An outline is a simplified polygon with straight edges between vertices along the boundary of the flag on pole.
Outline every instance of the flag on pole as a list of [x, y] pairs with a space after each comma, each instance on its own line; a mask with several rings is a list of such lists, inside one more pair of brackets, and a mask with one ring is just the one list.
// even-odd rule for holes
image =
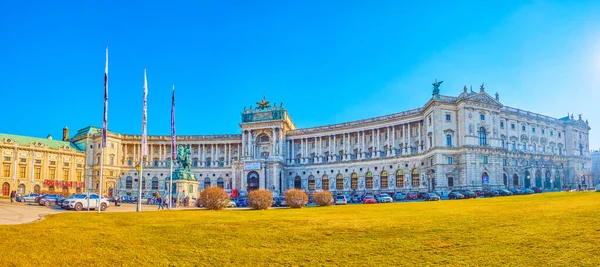
[[174, 85], [173, 83], [172, 90], [172, 99], [171, 118], [171, 131], [172, 145], [171, 143], [172, 160], [176, 160], [176, 140], [175, 121], [175, 100]]
[[108, 99], [108, 47], [106, 47], [106, 62], [105, 67], [104, 88], [104, 113], [103, 118], [102, 139], [102, 147], [104, 148], [106, 147], [107, 133], [107, 119]]
[[142, 128], [142, 156], [147, 156], [147, 128], [146, 130], [147, 124], [147, 98], [148, 90], [147, 86], [146, 69], [144, 69], [144, 82], [143, 103], [143, 107]]

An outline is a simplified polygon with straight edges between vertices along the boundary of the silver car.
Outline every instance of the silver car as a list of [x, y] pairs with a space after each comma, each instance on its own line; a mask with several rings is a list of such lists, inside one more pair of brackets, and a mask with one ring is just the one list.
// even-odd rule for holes
[[33, 193], [34, 194], [28, 194], [24, 196], [23, 195], [20, 199], [21, 202], [26, 202], [30, 203], [31, 202], [35, 202], [36, 198], [41, 195], [37, 194]]

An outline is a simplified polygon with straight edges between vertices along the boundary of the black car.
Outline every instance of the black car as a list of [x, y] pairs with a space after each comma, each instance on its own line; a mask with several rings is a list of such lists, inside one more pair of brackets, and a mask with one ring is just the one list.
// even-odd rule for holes
[[497, 191], [491, 190], [486, 191], [484, 193], [484, 197], [492, 197], [499, 196], [499, 193]]
[[501, 196], [510, 196], [514, 194], [510, 191], [505, 189], [501, 190], [499, 190], [497, 191], [500, 197]]
[[540, 187], [533, 187], [532, 190], [533, 188], [534, 193], [542, 193], [543, 191], [544, 190]]
[[464, 195], [466, 199], [471, 198], [475, 198], [477, 197], [476, 193], [468, 190], [464, 190], [460, 192], [460, 193]]
[[464, 199], [465, 197], [464, 195], [457, 191], [453, 191], [448, 194], [448, 198], [451, 199]]
[[418, 199], [425, 199], [428, 195], [428, 193], [426, 192], [419, 192], [417, 196]]
[[58, 205], [58, 201], [63, 198], [62, 197], [62, 196], [58, 194], [45, 194], [47, 195], [42, 195], [39, 200], [39, 205], [42, 206]]

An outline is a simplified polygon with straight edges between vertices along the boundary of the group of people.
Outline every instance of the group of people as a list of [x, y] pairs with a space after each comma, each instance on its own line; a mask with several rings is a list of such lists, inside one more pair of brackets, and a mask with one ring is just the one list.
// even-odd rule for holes
[[12, 190], [14, 191], [11, 191], [10, 195], [10, 199], [11, 203], [14, 203], [16, 201], [16, 197], [17, 195], [16, 191]]

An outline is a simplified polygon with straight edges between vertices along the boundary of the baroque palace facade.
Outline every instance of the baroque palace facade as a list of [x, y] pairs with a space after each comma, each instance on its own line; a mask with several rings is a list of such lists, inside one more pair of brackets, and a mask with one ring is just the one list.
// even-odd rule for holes
[[[589, 150], [589, 125], [580, 117], [569, 116], [558, 119], [502, 105], [497, 94], [492, 98], [482, 85], [479, 92], [465, 90], [458, 96], [439, 95], [439, 83], [435, 83], [432, 98], [421, 107], [403, 112], [357, 121], [310, 128], [297, 128], [283, 105], [272, 105], [263, 99], [256, 108], [245, 109], [241, 115], [240, 134], [177, 136], [178, 145], [189, 145], [192, 156], [192, 170], [199, 183], [199, 188], [189, 188], [185, 193], [195, 197], [203, 187], [219, 186], [229, 190], [236, 189], [241, 192], [257, 189], [267, 189], [279, 194], [290, 188], [301, 188], [311, 193], [317, 190], [328, 190], [338, 193], [369, 193], [407, 191], [445, 191], [457, 188], [472, 188], [543, 187], [549, 189], [559, 189], [566, 185], [592, 184], [591, 157]], [[108, 195], [136, 195], [139, 181], [136, 166], [141, 160], [141, 136], [109, 132], [104, 158], [100, 160], [101, 129], [88, 126], [69, 139], [80, 155], [85, 154], [86, 178], [96, 191], [98, 187], [99, 163], [103, 159], [105, 168], [103, 187]], [[148, 136], [149, 153], [143, 171], [142, 186], [144, 195], [167, 193], [171, 147], [170, 136]]]

